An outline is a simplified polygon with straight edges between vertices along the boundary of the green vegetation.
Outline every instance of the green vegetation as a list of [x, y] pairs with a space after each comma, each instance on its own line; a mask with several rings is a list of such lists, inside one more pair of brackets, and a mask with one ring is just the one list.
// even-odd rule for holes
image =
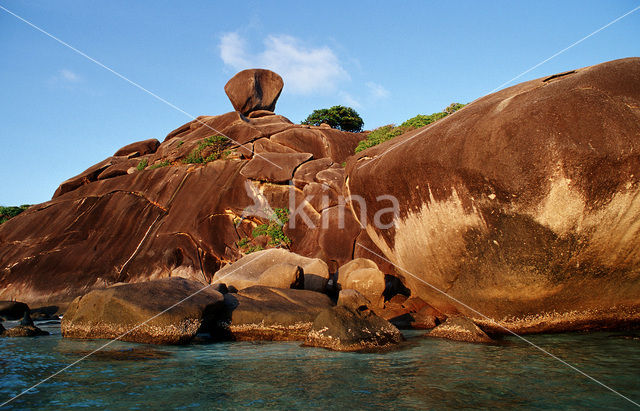
[[179, 141], [177, 145], [177, 147], [181, 147], [184, 143], [184, 141]]
[[407, 120], [398, 126], [392, 124], [380, 127], [370, 132], [364, 140], [359, 143], [355, 150], [356, 153], [377, 145], [407, 132], [430, 124], [437, 121], [458, 110], [464, 106], [464, 104], [456, 103], [451, 103], [444, 111], [435, 113], [428, 115], [419, 115]]
[[300, 124], [313, 125], [318, 126], [325, 123], [332, 127], [343, 131], [356, 132], [361, 132], [364, 122], [357, 112], [353, 108], [338, 105], [327, 109], [321, 109], [315, 110]]
[[276, 208], [273, 215], [269, 219], [267, 223], [259, 225], [253, 230], [252, 235], [255, 238], [264, 235], [270, 238], [269, 239], [268, 245], [275, 246], [286, 245], [290, 245], [291, 243], [290, 239], [284, 234], [283, 229], [284, 225], [289, 221], [289, 210], [285, 208]]
[[169, 161], [163, 161], [159, 163], [157, 163], [149, 167], [149, 170], [157, 169], [158, 168], [165, 167], [170, 165]]
[[10, 206], [8, 207], [0, 206], [0, 224], [1, 224], [18, 215], [30, 207], [30, 205], [21, 205], [19, 206]]
[[[227, 137], [219, 135], [214, 135], [204, 139], [183, 161], [184, 163], [191, 164], [203, 164], [220, 158], [226, 145], [229, 140]], [[204, 151], [206, 156], [202, 156]]]
[[250, 245], [245, 251], [246, 254], [249, 254], [253, 252], [264, 250], [263, 246], [257, 245], [256, 246]]
[[148, 159], [145, 158], [140, 161], [137, 166], [137, 170], [140, 171], [144, 170], [147, 167], [148, 163]]

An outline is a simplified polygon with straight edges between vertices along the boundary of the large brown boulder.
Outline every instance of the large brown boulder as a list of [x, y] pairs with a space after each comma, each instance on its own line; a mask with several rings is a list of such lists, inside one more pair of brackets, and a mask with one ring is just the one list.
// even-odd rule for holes
[[347, 303], [322, 311], [314, 321], [310, 332], [305, 340], [305, 345], [326, 348], [338, 351], [356, 351], [389, 349], [404, 340], [400, 331], [389, 322], [378, 316], [365, 305], [360, 305], [355, 309], [354, 298], [348, 298], [340, 302]]
[[[484, 97], [428, 127], [414, 131], [364, 151], [348, 161], [346, 192], [365, 198], [367, 210], [354, 203], [355, 215], [361, 220], [361, 210], [367, 218], [367, 234], [387, 260], [395, 264], [414, 296], [419, 296], [444, 313], [460, 312], [486, 329], [500, 332], [503, 325], [517, 332], [534, 332], [619, 326], [640, 321], [640, 283], [637, 274], [640, 269], [640, 122], [640, 58], [626, 58], [522, 83]], [[399, 201], [398, 215], [387, 213], [380, 221], [392, 228], [377, 227], [373, 220], [380, 208], [389, 207], [389, 202], [377, 202], [380, 195], [391, 195]], [[488, 320], [466, 307], [470, 306], [492, 319]]]
[[251, 253], [243, 257], [234, 263], [226, 266], [215, 273], [211, 283], [222, 283], [240, 290], [255, 285], [280, 288], [303, 288], [307, 290], [323, 292], [329, 279], [328, 265], [319, 259], [304, 257], [286, 250], [274, 248]]
[[277, 74], [271, 71], [263, 69], [248, 69], [238, 73], [228, 81], [224, 88], [225, 92], [229, 98], [235, 110], [246, 116], [253, 111], [263, 110], [274, 111], [277, 100], [280, 95], [284, 84], [282, 78]]
[[231, 337], [236, 340], [304, 340], [311, 328], [313, 322], [320, 312], [333, 305], [328, 296], [320, 293], [304, 290], [286, 289], [258, 286], [254, 286], [235, 293], [225, 294], [225, 301], [228, 312], [226, 321]]
[[301, 164], [310, 159], [312, 155], [308, 153], [266, 153], [266, 152], [255, 156], [250, 160], [242, 170], [241, 174], [246, 177], [251, 179], [279, 183], [283, 183], [292, 179], [295, 169]]
[[373, 309], [382, 307], [384, 300], [383, 294], [385, 289], [385, 280], [384, 275], [373, 261], [363, 258], [353, 260], [339, 268], [338, 275], [338, 285], [340, 289], [352, 289], [356, 290], [369, 300], [372, 304]]
[[148, 154], [154, 153], [160, 145], [160, 143], [156, 138], [150, 139], [132, 143], [125, 146], [119, 149], [113, 156], [140, 156]]
[[[63, 309], [75, 298], [95, 288], [100, 288], [120, 282], [138, 282], [160, 277], [177, 276], [208, 283], [219, 268], [242, 257], [244, 250], [238, 244], [252, 238], [253, 229], [269, 220], [261, 206], [296, 209], [300, 204], [314, 221], [319, 218], [318, 212], [303, 202], [303, 191], [288, 185], [294, 169], [310, 156], [290, 148], [284, 162], [285, 175], [265, 182], [260, 170], [248, 176], [241, 174], [254, 156], [253, 142], [260, 140], [263, 147], [275, 147], [277, 143], [267, 143], [273, 135], [287, 129], [303, 127], [270, 112], [262, 111], [259, 116], [244, 117], [238, 111], [215, 116], [201, 116], [169, 133], [155, 151], [135, 158], [124, 156], [109, 157], [60, 185], [51, 201], [35, 206], [0, 226], [0, 299], [20, 299], [32, 305], [56, 305]], [[331, 228], [311, 227], [300, 221], [294, 233], [289, 233], [291, 250], [308, 257], [320, 258], [329, 263], [343, 261], [353, 253], [353, 239]], [[227, 137], [217, 161], [205, 160], [216, 151], [206, 142], [219, 134]], [[307, 286], [315, 290], [323, 290], [329, 275], [321, 273], [315, 286], [307, 274]], [[334, 144], [344, 144], [344, 151], [352, 149], [357, 142], [349, 132], [343, 140], [336, 138]], [[329, 161], [316, 168], [316, 173], [333, 164]]]
[[90, 338], [117, 339], [134, 342], [158, 344], [183, 344], [192, 340], [199, 331], [216, 334], [216, 323], [224, 308], [224, 302], [222, 294], [203, 284], [180, 278], [169, 278], [140, 283], [124, 284], [93, 291], [74, 300], [65, 313], [61, 325], [62, 336], [68, 338]]

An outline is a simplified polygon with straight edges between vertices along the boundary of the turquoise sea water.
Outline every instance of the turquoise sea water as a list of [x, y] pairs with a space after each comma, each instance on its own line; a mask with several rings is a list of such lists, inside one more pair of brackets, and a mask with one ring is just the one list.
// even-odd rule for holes
[[[586, 408], [635, 409], [634, 405], [516, 338], [506, 338], [498, 345], [469, 344], [422, 337], [423, 332], [410, 332], [406, 343], [398, 350], [374, 354], [340, 353], [283, 342], [194, 344], [180, 347], [166, 347], [117, 342], [56, 376], [1, 409], [93, 408], [98, 409], [225, 409], [234, 408], [313, 409], [359, 409], [392, 408], [398, 409], [495, 408], [582, 409]], [[622, 338], [629, 334], [601, 332], [529, 336], [525, 337], [635, 401], [640, 403], [640, 339]], [[105, 340], [85, 341], [61, 339], [58, 325], [40, 326], [52, 332], [51, 336], [32, 338], [0, 338], [0, 404], [104, 344]]]

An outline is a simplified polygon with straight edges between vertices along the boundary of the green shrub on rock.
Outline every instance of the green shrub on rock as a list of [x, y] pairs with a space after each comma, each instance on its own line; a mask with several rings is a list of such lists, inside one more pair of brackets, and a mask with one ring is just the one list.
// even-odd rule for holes
[[189, 164], [203, 164], [220, 158], [229, 140], [227, 137], [220, 135], [215, 135], [206, 138], [199, 144], [197, 148], [190, 153], [187, 157], [183, 159], [183, 162]]
[[300, 123], [302, 124], [319, 126], [324, 123], [339, 130], [351, 132], [361, 132], [364, 122], [357, 112], [352, 108], [338, 105], [327, 109], [321, 109], [315, 110], [304, 120]]
[[364, 140], [360, 141], [354, 152], [357, 153], [371, 147], [375, 146], [407, 132], [430, 124], [445, 117], [465, 106], [464, 104], [456, 103], [451, 103], [444, 111], [425, 115], [419, 114], [412, 118], [407, 120], [398, 126], [394, 126], [393, 124], [380, 127], [370, 132]]
[[0, 205], [0, 224], [1, 224], [18, 215], [30, 207], [30, 205], [22, 205], [18, 207], [14, 206], [5, 207]]

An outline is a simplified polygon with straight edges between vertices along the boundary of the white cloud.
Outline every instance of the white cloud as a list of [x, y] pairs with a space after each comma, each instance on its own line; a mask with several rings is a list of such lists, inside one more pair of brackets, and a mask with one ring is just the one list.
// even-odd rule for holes
[[227, 33], [221, 37], [219, 48], [220, 48], [220, 55], [224, 63], [237, 69], [241, 67], [249, 69], [250, 63], [246, 55], [246, 45], [244, 40], [236, 33]]
[[72, 71], [67, 69], [63, 69], [59, 71], [58, 78], [65, 81], [72, 83], [76, 83], [81, 81], [82, 80], [80, 76]]
[[367, 82], [366, 85], [372, 98], [375, 99], [383, 99], [389, 97], [390, 93], [388, 90], [381, 85], [373, 82]]
[[335, 91], [339, 82], [350, 78], [342, 66], [333, 51], [329, 47], [311, 48], [305, 47], [299, 40], [293, 37], [284, 35], [277, 36], [271, 35], [264, 39], [264, 51], [252, 55], [247, 49], [245, 41], [236, 33], [228, 33], [222, 36], [220, 43], [220, 56], [224, 63], [238, 70], [258, 67], [273, 70], [283, 77], [288, 92], [299, 94], [323, 93]]
[[358, 100], [348, 93], [344, 92], [340, 92], [339, 94], [341, 99], [343, 100], [343, 103], [354, 108], [358, 109], [362, 107]]

